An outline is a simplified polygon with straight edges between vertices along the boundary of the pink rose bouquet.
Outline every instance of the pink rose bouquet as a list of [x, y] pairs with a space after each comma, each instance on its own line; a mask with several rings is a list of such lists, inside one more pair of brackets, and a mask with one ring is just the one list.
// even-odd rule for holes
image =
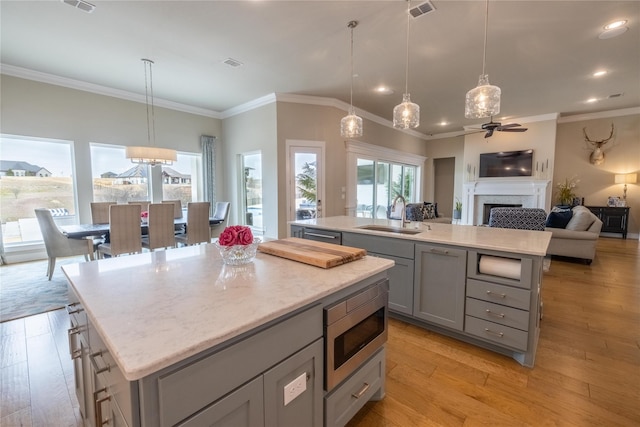
[[250, 245], [254, 240], [250, 227], [238, 225], [233, 226], [229, 226], [224, 229], [220, 235], [218, 239], [218, 244], [221, 246], [246, 245]]
[[148, 211], [142, 211], [141, 214], [141, 218], [144, 219], [148, 219], [148, 215], [149, 215]]

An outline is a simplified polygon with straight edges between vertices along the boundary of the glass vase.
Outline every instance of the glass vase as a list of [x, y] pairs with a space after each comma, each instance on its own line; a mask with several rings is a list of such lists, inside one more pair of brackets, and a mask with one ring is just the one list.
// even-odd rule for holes
[[219, 251], [225, 265], [241, 265], [251, 263], [255, 257], [258, 246], [262, 240], [258, 238], [254, 238], [253, 242], [248, 245], [234, 245], [226, 246], [220, 245], [216, 239], [215, 244]]

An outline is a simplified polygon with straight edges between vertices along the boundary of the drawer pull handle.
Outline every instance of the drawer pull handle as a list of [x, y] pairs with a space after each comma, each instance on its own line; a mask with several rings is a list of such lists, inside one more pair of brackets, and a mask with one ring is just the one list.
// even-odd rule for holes
[[102, 399], [98, 399], [99, 393], [107, 392], [107, 388], [103, 388], [94, 392], [95, 420], [95, 425], [98, 427], [103, 425], [109, 423], [110, 420], [108, 418], [104, 420], [102, 418], [102, 404], [106, 401], [110, 401], [112, 397], [108, 395]]
[[449, 251], [447, 250], [441, 250], [434, 248], [430, 248], [430, 252], [440, 254], [448, 255], [449, 253]]
[[362, 388], [356, 393], [352, 394], [352, 397], [358, 399], [363, 396], [370, 387], [370, 384], [366, 383], [364, 383]]
[[327, 235], [315, 233], [305, 232], [304, 235], [306, 236], [310, 236], [323, 238], [328, 239], [336, 239], [337, 237], [338, 236]]
[[484, 328], [485, 332], [495, 335], [501, 338], [504, 336], [504, 333], [500, 332], [496, 332], [491, 330], [487, 328]]
[[110, 366], [107, 362], [103, 368], [99, 368], [95, 358], [99, 356], [100, 356], [101, 358], [103, 353], [101, 349], [100, 351], [90, 354], [89, 358], [94, 369], [96, 374], [99, 374], [103, 372], [110, 372]]
[[75, 327], [68, 329], [68, 336], [69, 352], [71, 356], [72, 360], [79, 358], [82, 354], [81, 349], [74, 349], [72, 346], [73, 341], [72, 336], [80, 333], [81, 331], [79, 327]]
[[79, 305], [79, 303], [75, 302], [77, 303], [72, 303], [66, 306], [66, 310], [69, 315], [78, 313], [83, 311], [85, 310], [81, 307], [77, 309], [72, 308], [75, 307], [77, 305]]
[[505, 316], [505, 314], [501, 313], [497, 313], [490, 311], [492, 310], [486, 309], [486, 313], [489, 315], [492, 315], [497, 317], [504, 318]]
[[486, 293], [487, 295], [492, 296], [497, 296], [501, 298], [506, 298], [506, 294], [502, 293], [503, 294], [498, 294], [493, 292], [489, 290], [487, 290]]

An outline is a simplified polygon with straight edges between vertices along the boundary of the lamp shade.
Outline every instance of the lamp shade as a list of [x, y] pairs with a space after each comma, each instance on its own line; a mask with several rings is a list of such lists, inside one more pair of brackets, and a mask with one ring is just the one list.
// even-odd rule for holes
[[352, 106], [349, 110], [349, 114], [341, 119], [340, 132], [341, 130], [341, 136], [348, 138], [352, 138], [361, 137], [363, 134], [363, 122], [362, 118], [356, 115]]
[[131, 160], [132, 163], [141, 163], [153, 165], [163, 164], [166, 165], [170, 165], [177, 160], [177, 154], [175, 150], [155, 147], [143, 146], [134, 146], [130, 147], [126, 147], [125, 152], [126, 158]]
[[499, 114], [500, 110], [500, 106], [501, 88], [489, 84], [488, 75], [484, 74], [479, 76], [479, 81], [477, 86], [467, 92], [465, 102], [465, 118], [481, 118], [494, 116]]
[[631, 173], [629, 174], [616, 174], [615, 177], [615, 183], [618, 184], [622, 184], [637, 183], [637, 174], [635, 173]]

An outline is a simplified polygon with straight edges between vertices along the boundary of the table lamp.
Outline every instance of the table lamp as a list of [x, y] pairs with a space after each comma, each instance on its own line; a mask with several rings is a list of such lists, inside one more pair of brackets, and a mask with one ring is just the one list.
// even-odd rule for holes
[[628, 183], [636, 183], [637, 181], [637, 174], [635, 173], [630, 173], [626, 174], [616, 174], [615, 177], [615, 183], [618, 184], [624, 184], [623, 196], [623, 200], [627, 201], [626, 200], [627, 186]]

